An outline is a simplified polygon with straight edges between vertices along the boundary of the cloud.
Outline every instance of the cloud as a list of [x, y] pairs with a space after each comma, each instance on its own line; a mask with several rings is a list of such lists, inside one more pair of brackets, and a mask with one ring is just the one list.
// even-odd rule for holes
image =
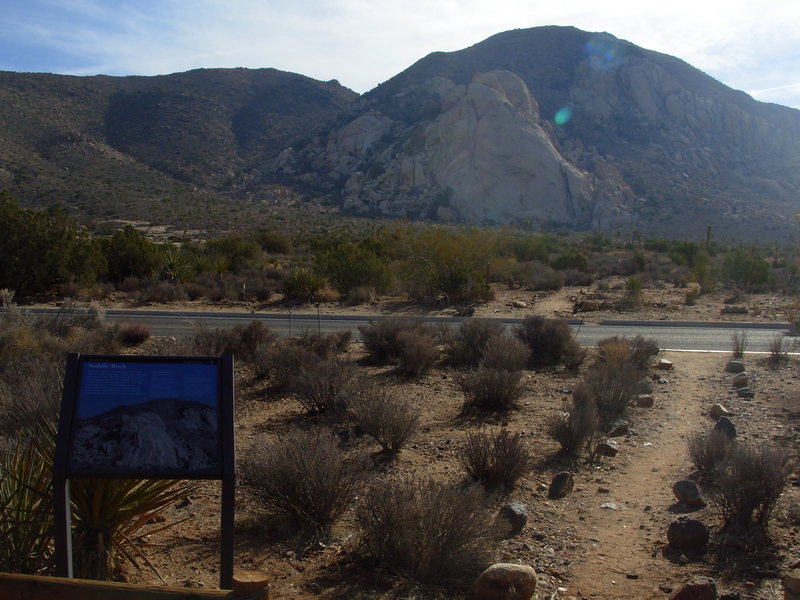
[[571, 25], [591, 31], [606, 31], [643, 47], [675, 55], [737, 89], [766, 90], [779, 102], [799, 98], [791, 82], [800, 80], [800, 27], [800, 3], [790, 0], [771, 2], [768, 8], [748, 0], [729, 0], [725, 3], [676, 0], [666, 3], [646, 3], [630, 0], [547, 2], [540, 0], [437, 0], [302, 0], [119, 0], [112, 2], [101, 0], [6, 0], [0, 23], [9, 34], [0, 45], [0, 68], [16, 69], [13, 56], [41, 57], [47, 51], [49, 69], [76, 74], [160, 74], [202, 67], [271, 67], [297, 72], [323, 80], [335, 78], [359, 92], [368, 90], [434, 50], [450, 51], [470, 46], [500, 31], [551, 24]]

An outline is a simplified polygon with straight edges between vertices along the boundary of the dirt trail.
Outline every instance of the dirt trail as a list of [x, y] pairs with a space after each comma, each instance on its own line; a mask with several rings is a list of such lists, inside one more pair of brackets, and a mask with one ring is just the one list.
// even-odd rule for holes
[[[688, 578], [686, 567], [663, 557], [660, 544], [666, 541], [666, 525], [678, 515], [669, 509], [675, 500], [671, 490], [673, 483], [687, 474], [691, 467], [686, 450], [686, 436], [706, 425], [702, 413], [713, 390], [711, 382], [705, 378], [721, 361], [719, 354], [671, 353], [666, 357], [674, 362], [674, 370], [662, 372], [669, 383], [657, 384], [654, 391], [655, 408], [633, 408], [631, 428], [635, 434], [620, 439], [620, 454], [598, 469], [582, 472], [576, 480], [576, 491], [564, 513], [572, 513], [581, 523], [587, 550], [574, 564], [567, 591], [561, 597], [591, 597], [608, 599], [663, 598], [667, 595], [658, 586], [669, 585], [676, 589]], [[617, 509], [600, 506], [612, 503]]]

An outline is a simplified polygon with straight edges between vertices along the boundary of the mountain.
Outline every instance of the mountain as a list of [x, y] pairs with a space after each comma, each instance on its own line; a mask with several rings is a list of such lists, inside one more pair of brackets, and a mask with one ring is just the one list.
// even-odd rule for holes
[[134, 405], [120, 406], [95, 416], [81, 419], [74, 431], [71, 464], [76, 470], [99, 469], [105, 472], [133, 472], [198, 473], [219, 468], [219, 442], [216, 409], [205, 404], [178, 399], [156, 399]]
[[83, 213], [97, 216], [152, 219], [155, 214], [167, 218], [191, 210], [199, 220], [218, 207], [231, 209], [243, 201], [265, 199], [278, 192], [263, 181], [258, 168], [295, 139], [330, 119], [358, 97], [335, 81], [323, 82], [299, 75], [270, 69], [202, 69], [178, 74], [153, 77], [88, 77], [0, 72], [0, 189], [7, 189], [25, 204], [35, 206], [60, 202]]
[[651, 235], [698, 238], [711, 224], [715, 235], [744, 240], [779, 239], [795, 229], [794, 214], [800, 211], [800, 110], [760, 102], [729, 88], [679, 59], [643, 49], [609, 34], [553, 26], [503, 32], [461, 51], [432, 53], [361, 97], [334, 81], [324, 82], [272, 69], [205, 69], [158, 77], [78, 77], [0, 72], [0, 185], [30, 207], [62, 202], [69, 210], [95, 219], [126, 218], [219, 229], [254, 226], [260, 210], [279, 214], [302, 200], [318, 200], [349, 214], [439, 221], [580, 229], [636, 229]]
[[672, 56], [645, 50], [606, 33], [591, 33], [568, 27], [542, 27], [501, 33], [462, 51], [431, 54], [355, 101], [319, 141], [285, 151], [273, 167], [278, 176], [298, 176], [339, 201], [346, 210], [359, 214], [492, 224], [562, 225], [573, 228], [636, 228], [655, 235], [699, 236], [709, 224], [719, 233], [752, 239], [785, 235], [794, 225], [793, 216], [800, 208], [800, 110], [755, 101]]

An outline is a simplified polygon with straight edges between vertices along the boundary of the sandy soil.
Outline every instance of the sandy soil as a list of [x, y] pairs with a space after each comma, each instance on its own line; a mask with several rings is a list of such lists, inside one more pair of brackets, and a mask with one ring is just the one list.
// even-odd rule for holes
[[[544, 435], [544, 420], [558, 409], [577, 378], [559, 370], [527, 373], [526, 392], [520, 406], [504, 423], [512, 432], [522, 432], [537, 457], [536, 469], [506, 496], [494, 498], [495, 509], [513, 499], [529, 506], [529, 520], [521, 534], [498, 545], [496, 560], [533, 565], [539, 574], [538, 598], [666, 599], [694, 574], [714, 576], [720, 588], [738, 592], [743, 599], [780, 598], [779, 578], [786, 567], [800, 559], [800, 529], [778, 514], [770, 528], [772, 546], [756, 551], [744, 540], [734, 547], [722, 545], [721, 519], [712, 507], [692, 513], [712, 529], [712, 541], [706, 552], [682, 556], [666, 547], [666, 525], [683, 512], [671, 493], [672, 484], [692, 471], [686, 448], [686, 436], [713, 425], [706, 411], [718, 401], [732, 411], [741, 438], [758, 443], [775, 440], [797, 454], [800, 437], [800, 397], [796, 385], [798, 364], [789, 363], [776, 370], [768, 368], [762, 357], [748, 356], [745, 360], [757, 394], [754, 400], [737, 399], [724, 368], [727, 355], [673, 352], [665, 356], [674, 362], [673, 371], [652, 371], [666, 382], [654, 384], [654, 408], [631, 408], [629, 434], [619, 438], [620, 454], [591, 465], [582, 460], [565, 463], [555, 443]], [[463, 592], [418, 587], [390, 574], [368, 569], [357, 560], [350, 515], [346, 516], [328, 539], [302, 542], [279, 534], [268, 522], [248, 489], [242, 485], [237, 492], [236, 568], [262, 571], [272, 583], [271, 599], [308, 598], [345, 599], [462, 597]], [[363, 367], [373, 376], [390, 380], [399, 394], [418, 405], [423, 414], [421, 430], [393, 464], [375, 468], [375, 474], [427, 474], [456, 481], [464, 477], [456, 457], [467, 432], [499, 422], [490, 418], [480, 422], [460, 418], [462, 399], [450, 370], [435, 370], [420, 381], [394, 380], [389, 370]], [[187, 502], [171, 510], [170, 519], [193, 517], [175, 528], [149, 537], [144, 551], [170, 585], [217, 587], [218, 484], [204, 482]], [[259, 389], [241, 385], [237, 402], [237, 447], [240, 454], [264, 436], [276, 436], [292, 427], [318, 427], [320, 419], [304, 416], [299, 405], [291, 399], [265, 396]], [[562, 500], [548, 500], [547, 489], [554, 473], [567, 469], [576, 474], [574, 492]], [[800, 488], [789, 485], [781, 506], [789, 507], [800, 499]], [[374, 452], [378, 448], [362, 437], [351, 440], [353, 447]], [[130, 573], [131, 580], [156, 581], [154, 575]], [[362, 352], [357, 344], [351, 344], [354, 359]]]

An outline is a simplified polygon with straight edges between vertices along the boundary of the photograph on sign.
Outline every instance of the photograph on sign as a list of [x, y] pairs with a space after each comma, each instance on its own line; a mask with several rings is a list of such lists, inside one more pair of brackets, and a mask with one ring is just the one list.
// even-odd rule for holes
[[76, 474], [123, 475], [178, 475], [187, 477], [218, 473], [220, 466], [219, 367], [214, 361], [155, 361], [120, 360], [90, 359], [81, 361], [69, 457], [69, 471]]

